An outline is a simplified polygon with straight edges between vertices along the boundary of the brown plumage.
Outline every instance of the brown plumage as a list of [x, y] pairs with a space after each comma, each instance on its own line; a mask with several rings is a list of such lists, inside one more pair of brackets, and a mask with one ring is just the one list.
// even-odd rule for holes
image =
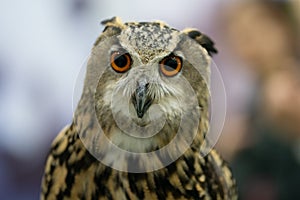
[[[41, 199], [114, 199], [118, 200], [129, 199], [237, 199], [235, 183], [230, 170], [215, 150], [211, 150], [208, 155], [202, 156], [199, 146], [207, 144], [204, 138], [209, 126], [208, 113], [209, 90], [208, 92], [210, 53], [216, 53], [213, 43], [208, 37], [195, 30], [185, 30], [181, 32], [160, 22], [140, 23], [122, 23], [118, 17], [103, 22], [106, 27], [96, 42], [88, 62], [86, 78], [81, 99], [76, 110], [72, 124], [61, 131], [53, 143], [46, 164], [42, 185]], [[132, 134], [144, 136], [154, 129], [146, 126], [156, 121], [154, 127], [158, 127], [159, 122], [151, 118], [151, 112], [157, 113], [162, 112], [165, 120], [157, 134], [146, 137], [134, 137], [125, 130], [130, 130]], [[130, 152], [147, 154], [154, 153], [149, 157], [145, 156], [140, 158], [132, 154], [123, 154], [116, 151], [110, 152], [108, 140], [120, 149]], [[191, 84], [191, 88], [194, 92], [195, 100], [181, 81], [182, 75]], [[166, 146], [178, 135], [178, 139], [176, 144], [162, 153], [156, 151]], [[120, 58], [111, 59], [115, 52], [119, 53]], [[163, 63], [170, 66], [163, 71]], [[159, 105], [161, 110], [155, 110], [154, 105]], [[182, 121], [184, 114], [188, 114], [185, 121]], [[166, 159], [174, 162], [165, 164]], [[156, 114], [156, 119], [162, 119]], [[168, 76], [171, 71], [173, 76]], [[199, 71], [195, 68], [197, 64]]]

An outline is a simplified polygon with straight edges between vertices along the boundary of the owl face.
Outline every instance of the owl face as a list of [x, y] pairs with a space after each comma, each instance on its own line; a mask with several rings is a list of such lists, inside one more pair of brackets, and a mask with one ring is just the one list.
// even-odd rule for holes
[[98, 121], [104, 133], [112, 143], [125, 150], [139, 153], [151, 152], [164, 147], [172, 141], [183, 128], [187, 132], [179, 137], [186, 144], [194, 138], [199, 128], [199, 120], [201, 116], [206, 117], [208, 94], [209, 72], [209, 52], [186, 33], [169, 27], [161, 22], [137, 23], [120, 23], [113, 19], [105, 22], [106, 28], [95, 44], [88, 65], [85, 88], [94, 91], [94, 107]]
[[[164, 35], [158, 35], [154, 37], [151, 33], [153, 26], [157, 28], [156, 25], [148, 24], [149, 30], [142, 30], [129, 36], [127, 32], [133, 32], [138, 28], [134, 26], [132, 28], [126, 29], [125, 33], [119, 36], [119, 44], [115, 44], [110, 48], [108, 56], [109, 60], [106, 73], [114, 77], [115, 82], [104, 88], [103, 100], [106, 105], [111, 104], [111, 102], [115, 102], [112, 107], [119, 115], [127, 112], [127, 116], [139, 125], [143, 126], [150, 122], [148, 109], [149, 111], [153, 105], [160, 105], [163, 112], [168, 115], [173, 116], [177, 116], [183, 107], [179, 104], [179, 100], [183, 101], [186, 93], [183, 87], [180, 87], [180, 78], [182, 71], [184, 56], [180, 50], [175, 50], [175, 47], [163, 46], [154, 46], [153, 41], [163, 41]], [[103, 83], [99, 82], [99, 91], [102, 90]], [[177, 42], [178, 36], [173, 39]], [[150, 35], [148, 37], [146, 33]], [[135, 38], [133, 41], [131, 38]], [[147, 40], [142, 38], [148, 38]]]

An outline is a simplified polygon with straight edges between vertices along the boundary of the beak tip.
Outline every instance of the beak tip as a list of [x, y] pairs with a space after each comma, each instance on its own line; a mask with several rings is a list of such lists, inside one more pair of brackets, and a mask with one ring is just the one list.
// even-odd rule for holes
[[137, 116], [140, 118], [142, 118], [144, 116], [144, 112], [137, 112]]

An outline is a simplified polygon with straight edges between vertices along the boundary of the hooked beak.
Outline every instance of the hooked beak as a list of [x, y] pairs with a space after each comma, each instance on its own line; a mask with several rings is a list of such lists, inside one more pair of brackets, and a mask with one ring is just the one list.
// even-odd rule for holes
[[136, 90], [132, 97], [132, 102], [136, 110], [138, 118], [142, 118], [146, 112], [149, 108], [152, 103], [152, 99], [148, 96], [147, 92], [148, 88], [148, 83], [144, 82], [146, 81], [140, 81], [142, 82], [138, 82]]

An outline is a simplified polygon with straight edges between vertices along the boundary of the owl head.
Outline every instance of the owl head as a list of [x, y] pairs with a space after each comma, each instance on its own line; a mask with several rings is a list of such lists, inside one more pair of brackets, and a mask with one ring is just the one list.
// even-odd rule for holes
[[95, 145], [99, 139], [99, 147], [92, 147], [96, 151], [104, 146], [103, 142], [105, 137], [113, 145], [126, 151], [137, 153], [147, 153], [156, 151], [170, 145], [173, 140], [177, 140], [172, 149], [165, 152], [170, 157], [174, 157], [173, 153], [184, 151], [182, 147], [198, 148], [208, 128], [208, 110], [211, 54], [217, 52], [212, 41], [205, 35], [194, 29], [176, 30], [161, 22], [134, 22], [122, 23], [118, 16], [102, 22], [105, 27], [104, 31], [96, 41], [89, 59], [83, 93], [76, 114], [84, 126], [98, 124], [95, 130], [101, 129], [102, 135], [95, 134], [89, 137], [82, 133], [89, 144]]

